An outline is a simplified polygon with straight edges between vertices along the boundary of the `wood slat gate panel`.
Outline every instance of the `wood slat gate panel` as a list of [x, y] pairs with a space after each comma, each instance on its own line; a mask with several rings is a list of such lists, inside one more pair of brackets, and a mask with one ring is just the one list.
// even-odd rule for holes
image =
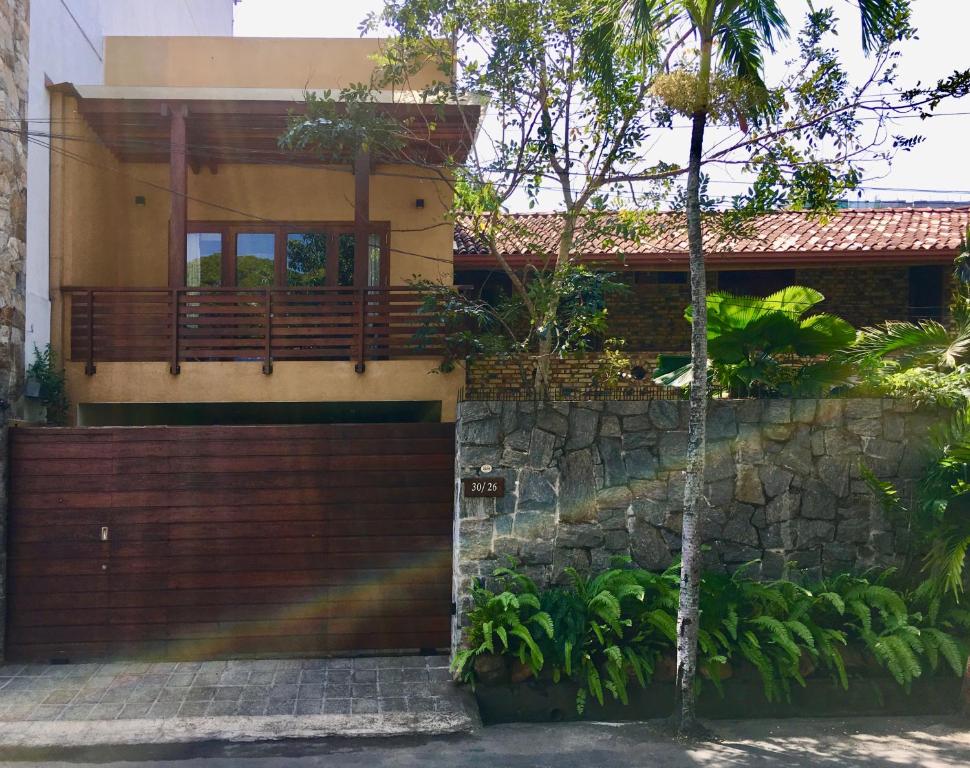
[[11, 495], [9, 515], [7, 659], [44, 662], [50, 659], [158, 658], [191, 660], [222, 657], [344, 653], [445, 647], [449, 644], [454, 463], [454, 427], [445, 423], [256, 427], [168, 427], [67, 429], [11, 428]]

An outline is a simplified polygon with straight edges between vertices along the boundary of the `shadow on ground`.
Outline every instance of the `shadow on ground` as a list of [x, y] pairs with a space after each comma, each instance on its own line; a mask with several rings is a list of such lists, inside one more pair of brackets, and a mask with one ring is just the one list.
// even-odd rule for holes
[[892, 768], [902, 765], [942, 768], [970, 765], [970, 724], [955, 718], [847, 719], [724, 721], [714, 724], [719, 743], [683, 744], [668, 737], [661, 723], [566, 723], [542, 725], [506, 725], [487, 728], [472, 735], [421, 739], [405, 738], [357, 740], [333, 739], [254, 744], [225, 744], [209, 743], [139, 748], [90, 749], [0, 752], [0, 765], [78, 766], [111, 763], [113, 767], [150, 766], [169, 768], [244, 768], [321, 766], [347, 768], [391, 767], [460, 768], [467, 766], [493, 766], [497, 768], [624, 768], [631, 766], [661, 766], [665, 768], [745, 768], [749, 766]]

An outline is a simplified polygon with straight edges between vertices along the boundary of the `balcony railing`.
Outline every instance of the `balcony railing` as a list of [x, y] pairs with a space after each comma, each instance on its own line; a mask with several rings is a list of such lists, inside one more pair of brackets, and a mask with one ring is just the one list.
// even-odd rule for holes
[[178, 374], [182, 362], [225, 361], [261, 361], [264, 373], [271, 373], [274, 361], [353, 361], [358, 372], [363, 373], [366, 361], [424, 357], [432, 358], [440, 353], [440, 339], [425, 334], [415, 336], [427, 323], [420, 311], [422, 296], [412, 287], [384, 288], [178, 288], [67, 288], [71, 361], [85, 363], [85, 372], [93, 375], [99, 362], [169, 362], [172, 373]]

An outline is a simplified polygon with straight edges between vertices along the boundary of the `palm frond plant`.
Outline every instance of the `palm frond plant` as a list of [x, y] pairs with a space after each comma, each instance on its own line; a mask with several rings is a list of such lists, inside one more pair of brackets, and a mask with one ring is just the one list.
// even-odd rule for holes
[[863, 393], [910, 398], [917, 402], [953, 407], [965, 407], [970, 401], [970, 291], [967, 280], [970, 275], [970, 229], [968, 229], [961, 251], [955, 262], [953, 281], [955, 287], [947, 324], [931, 319], [908, 321], [890, 321], [860, 330], [856, 339], [843, 353], [842, 358], [859, 370], [855, 390]]
[[898, 490], [890, 483], [880, 481], [864, 466], [861, 473], [888, 518], [898, 524], [902, 521], [908, 526], [916, 551], [923, 554], [923, 566], [929, 585], [939, 594], [948, 593], [958, 599], [964, 590], [968, 550], [970, 546], [970, 412], [963, 410], [953, 415], [949, 421], [931, 433], [933, 456], [916, 488], [915, 502], [909, 505], [901, 499]]
[[[848, 377], [848, 366], [829, 357], [855, 340], [856, 332], [846, 321], [827, 313], [808, 314], [826, 298], [817, 290], [801, 286], [791, 286], [765, 297], [736, 296], [727, 292], [713, 292], [707, 298], [707, 326], [710, 381], [713, 387], [737, 395], [815, 396], [828, 393]], [[689, 358], [661, 355], [655, 377], [657, 384], [682, 387], [691, 384], [692, 364]], [[684, 316], [692, 323], [694, 316], [693, 307], [688, 307]]]

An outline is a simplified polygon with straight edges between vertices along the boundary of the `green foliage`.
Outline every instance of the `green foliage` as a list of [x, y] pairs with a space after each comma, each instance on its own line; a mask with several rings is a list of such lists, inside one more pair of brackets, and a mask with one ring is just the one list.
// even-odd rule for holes
[[328, 236], [324, 233], [306, 233], [289, 237], [286, 244], [287, 272], [287, 286], [317, 287], [326, 285], [327, 245]]
[[[487, 300], [460, 292], [432, 281], [416, 280], [411, 283], [422, 295], [422, 325], [415, 334], [419, 346], [442, 343], [442, 330], [444, 339], [440, 368], [446, 371], [468, 358], [484, 355], [515, 358], [537, 354], [543, 341], [548, 355], [558, 358], [601, 349], [607, 346], [607, 297], [625, 291], [627, 286], [614, 280], [615, 273], [593, 271], [582, 265], [568, 265], [555, 276], [547, 271], [532, 269], [525, 283], [525, 297], [516, 292], [502, 293]], [[553, 318], [547, 325], [537, 326], [532, 322], [534, 313]]]
[[856, 368], [857, 374], [854, 390], [862, 394], [906, 398], [918, 403], [963, 409], [970, 404], [970, 290], [967, 265], [970, 260], [970, 248], [965, 237], [961, 253], [955, 261], [953, 283], [955, 287], [950, 313], [952, 322], [946, 325], [933, 319], [911, 322], [893, 321], [860, 330], [856, 339], [843, 353], [844, 359]]
[[[744, 567], [732, 575], [704, 573], [700, 584], [699, 668], [720, 692], [727, 667], [749, 666], [758, 673], [768, 701], [789, 700], [793, 685], [806, 686], [806, 676], [820, 668], [846, 690], [850, 684], [850, 651], [885, 669], [900, 685], [908, 688], [919, 676], [944, 668], [962, 676], [967, 653], [962, 638], [970, 632], [970, 614], [926, 585], [911, 593], [901, 593], [888, 585], [894, 571], [837, 576], [809, 586], [785, 580], [761, 581], [748, 577]], [[531, 580], [507, 567], [495, 572], [502, 591], [497, 593], [477, 587], [466, 637], [467, 649], [459, 652], [454, 665], [463, 680], [474, 681], [474, 658], [485, 653], [512, 656], [528, 666], [533, 675], [547, 674], [554, 682], [569, 680], [578, 685], [577, 708], [581, 713], [591, 698], [602, 705], [608, 696], [626, 704], [632, 680], [645, 687], [653, 677], [660, 658], [675, 652], [677, 610], [679, 595], [679, 565], [657, 574], [622, 563], [593, 576], [567, 570], [571, 585], [539, 591]]]
[[911, 322], [893, 321], [860, 330], [857, 339], [844, 353], [845, 359], [856, 367], [858, 379], [854, 388], [857, 393], [905, 398], [917, 403], [951, 407], [965, 407], [970, 401], [970, 319], [965, 311], [955, 312], [956, 326], [949, 328], [934, 320]]
[[370, 83], [355, 83], [335, 94], [330, 90], [305, 93], [306, 113], [291, 115], [287, 129], [279, 140], [280, 147], [296, 152], [316, 152], [323, 160], [333, 163], [352, 163], [359, 152], [364, 151], [387, 158], [405, 159], [402, 154], [409, 135], [407, 128], [402, 122], [387, 115], [386, 109], [379, 104], [378, 94]]
[[890, 520], [906, 525], [915, 538], [914, 545], [916, 551], [925, 553], [924, 566], [929, 585], [939, 594], [948, 593], [958, 599], [964, 589], [967, 553], [970, 548], [970, 410], [956, 412], [949, 421], [932, 434], [934, 448], [917, 488], [916, 503], [908, 506], [902, 501], [896, 488], [889, 483], [881, 482], [864, 467], [863, 477]]
[[[738, 395], [816, 396], [828, 392], [848, 375], [845, 367], [828, 357], [855, 339], [855, 330], [842, 319], [828, 314], [806, 314], [824, 300], [824, 296], [814, 289], [793, 285], [766, 297], [735, 296], [726, 292], [713, 292], [707, 296], [708, 348], [709, 368], [713, 386]], [[691, 376], [691, 362], [680, 357], [661, 356], [656, 375], [657, 383], [681, 387], [689, 385]], [[684, 315], [693, 322], [693, 308], [689, 306]]]
[[472, 589], [474, 607], [469, 616], [469, 630], [466, 636], [467, 648], [458, 652], [452, 662], [452, 668], [459, 678], [468, 682], [474, 682], [474, 659], [484, 654], [510, 655], [516, 658], [536, 675], [542, 668], [545, 660], [536, 639], [544, 633], [549, 639], [554, 635], [551, 617], [540, 608], [540, 602], [535, 584], [525, 576], [507, 568], [500, 568], [492, 575], [499, 582], [499, 591], [493, 591], [478, 583]]
[[66, 382], [63, 369], [58, 366], [56, 354], [49, 343], [42, 350], [34, 345], [34, 358], [28, 367], [26, 372], [27, 378], [36, 380], [39, 384], [40, 392], [39, 396], [41, 403], [46, 407], [46, 417], [48, 425], [62, 426], [67, 424], [70, 405], [66, 390]]

